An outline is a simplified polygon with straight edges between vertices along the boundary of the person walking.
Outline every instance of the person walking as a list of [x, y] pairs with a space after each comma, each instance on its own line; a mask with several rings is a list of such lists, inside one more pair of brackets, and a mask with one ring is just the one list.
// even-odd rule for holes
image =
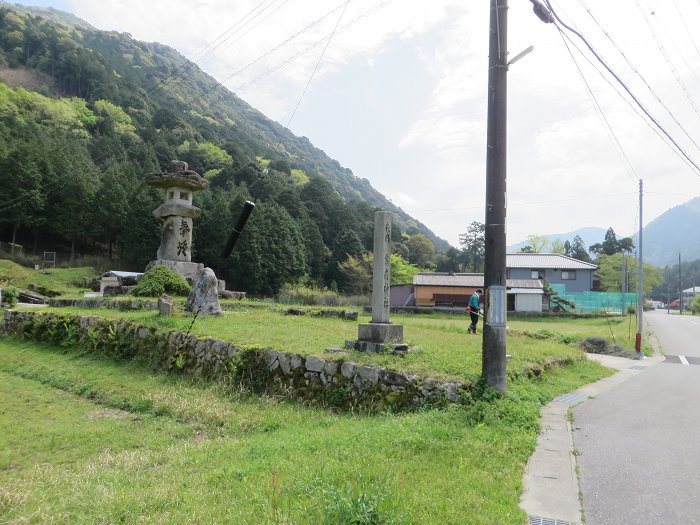
[[481, 289], [477, 289], [472, 295], [469, 300], [467, 310], [470, 314], [471, 319], [471, 323], [468, 328], [468, 333], [476, 334], [476, 327], [479, 319], [480, 311], [480, 302], [483, 292]]

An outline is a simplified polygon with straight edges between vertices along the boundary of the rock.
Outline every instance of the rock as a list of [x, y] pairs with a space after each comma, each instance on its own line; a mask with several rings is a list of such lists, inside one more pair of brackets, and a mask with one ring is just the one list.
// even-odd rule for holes
[[376, 367], [368, 366], [358, 366], [357, 371], [358, 375], [364, 380], [369, 382], [373, 384], [377, 384], [379, 377], [379, 371]]
[[165, 294], [162, 294], [158, 301], [158, 308], [160, 316], [172, 316], [174, 309], [174, 303], [172, 297]]
[[323, 371], [325, 365], [325, 361], [321, 359], [313, 357], [306, 357], [306, 370], [314, 372], [319, 372]]
[[302, 365], [302, 360], [300, 356], [295, 354], [292, 354], [290, 358], [290, 366], [292, 370], [296, 370], [300, 368]]
[[220, 315], [222, 312], [218, 297], [217, 290], [218, 281], [213, 271], [209, 268], [203, 268], [198, 271], [194, 280], [191, 291], [187, 300], [188, 309], [196, 314], [205, 315]]
[[341, 372], [342, 376], [348, 379], [352, 378], [355, 374], [357, 366], [353, 363], [349, 362], [344, 362], [341, 366]]
[[398, 385], [396, 386], [404, 385], [409, 382], [408, 378], [404, 375], [399, 373], [387, 370], [381, 370], [379, 373], [379, 377], [382, 382], [391, 385]]
[[330, 361], [325, 363], [324, 370], [325, 374], [330, 377], [334, 376], [337, 374], [339, 367], [339, 363], [336, 361]]
[[290, 356], [286, 354], [280, 352], [278, 360], [280, 365], [280, 367], [284, 375], [289, 375], [291, 371]]

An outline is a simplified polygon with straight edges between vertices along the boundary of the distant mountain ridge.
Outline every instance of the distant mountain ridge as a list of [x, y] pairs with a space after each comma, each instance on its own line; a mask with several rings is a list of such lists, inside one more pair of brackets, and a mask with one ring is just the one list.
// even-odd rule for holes
[[[643, 258], [645, 262], [660, 267], [671, 266], [678, 263], [679, 251], [683, 261], [691, 261], [700, 259], [700, 197], [696, 197], [684, 203], [671, 208], [645, 226], [643, 232]], [[567, 240], [571, 241], [575, 235], [580, 235], [586, 247], [603, 240], [607, 229], [599, 227], [586, 227], [573, 231], [560, 234], [548, 234], [543, 236], [551, 241], [559, 239], [563, 242]], [[527, 245], [527, 240], [507, 246], [508, 252], [518, 252], [523, 247]], [[633, 238], [635, 246], [638, 246], [638, 231], [632, 235], [617, 233], [618, 238], [629, 236]]]
[[[679, 251], [683, 261], [692, 261], [700, 258], [700, 197], [696, 197], [683, 204], [671, 208], [645, 226], [643, 232], [643, 258], [646, 262], [661, 267], [674, 265], [678, 263]], [[638, 231], [633, 237], [637, 246]]]
[[[579, 235], [582, 239], [584, 244], [587, 248], [593, 244], [598, 243], [603, 241], [607, 228], [595, 227], [585, 227], [570, 232], [554, 234], [550, 234], [542, 235], [550, 241], [554, 241], [558, 239], [563, 243], [567, 241], [572, 242], [575, 236]], [[507, 246], [507, 251], [510, 253], [518, 252], [529, 243], [525, 240], [520, 242]]]

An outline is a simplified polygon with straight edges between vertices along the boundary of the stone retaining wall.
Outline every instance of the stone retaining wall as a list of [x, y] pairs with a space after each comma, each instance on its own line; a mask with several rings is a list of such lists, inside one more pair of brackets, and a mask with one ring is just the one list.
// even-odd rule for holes
[[[123, 311], [134, 310], [158, 310], [158, 302], [140, 299], [126, 299], [120, 300], [98, 299], [49, 299], [48, 304], [53, 307], [72, 307], [89, 309], [90, 308], [109, 308]], [[351, 310], [340, 310], [330, 309], [318, 310], [295, 307], [276, 308], [270, 305], [240, 304], [222, 303], [220, 307], [224, 310], [234, 310], [244, 308], [261, 308], [272, 309], [288, 315], [308, 315], [314, 317], [323, 317], [336, 318], [354, 321], [358, 320], [358, 312]]]
[[395, 411], [427, 404], [461, 403], [472, 385], [426, 379], [369, 365], [363, 365], [339, 359], [331, 360], [276, 351], [270, 349], [248, 348], [213, 338], [203, 338], [178, 332], [165, 332], [158, 329], [124, 320], [108, 320], [100, 317], [42, 312], [19, 312], [7, 310], [0, 326], [0, 335], [9, 334], [65, 347], [75, 347], [119, 359], [138, 359], [149, 365], [192, 374], [200, 377], [232, 380], [255, 392], [262, 393], [279, 394], [300, 399], [318, 401], [325, 405], [345, 408], [363, 407], [371, 411], [391, 410]]
[[125, 311], [132, 310], [158, 310], [158, 302], [138, 299], [115, 300], [101, 299], [50, 299], [48, 302], [49, 306], [56, 307], [72, 307], [89, 309], [90, 308], [107, 308]]

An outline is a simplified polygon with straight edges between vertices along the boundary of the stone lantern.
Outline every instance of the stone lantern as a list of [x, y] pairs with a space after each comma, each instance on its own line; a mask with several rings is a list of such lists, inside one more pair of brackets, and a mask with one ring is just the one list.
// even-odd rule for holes
[[153, 173], [145, 175], [146, 182], [151, 185], [165, 190], [165, 202], [153, 212], [154, 216], [164, 219], [163, 225], [160, 246], [157, 252], [157, 260], [151, 261], [146, 269], [159, 265], [164, 265], [171, 268], [191, 282], [195, 279], [198, 270], [203, 268], [203, 264], [191, 262], [192, 237], [193, 219], [200, 216], [201, 209], [192, 205], [193, 192], [208, 188], [208, 181], [194, 171], [188, 169], [188, 163], [181, 161], [173, 160], [170, 164], [169, 172], [163, 173]]

